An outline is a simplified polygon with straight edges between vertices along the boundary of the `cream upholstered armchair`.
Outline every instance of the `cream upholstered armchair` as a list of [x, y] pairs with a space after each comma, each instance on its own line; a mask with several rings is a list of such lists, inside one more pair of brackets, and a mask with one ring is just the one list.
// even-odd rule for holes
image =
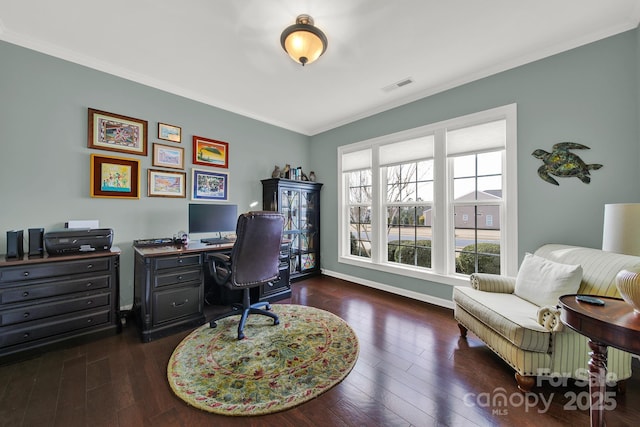
[[[620, 297], [615, 284], [616, 274], [623, 269], [640, 269], [640, 257], [618, 254], [595, 249], [555, 244], [541, 246], [534, 254], [527, 254], [516, 278], [486, 274], [471, 274], [470, 287], [458, 286], [454, 288], [453, 298], [455, 306], [454, 316], [457, 321], [463, 338], [471, 331], [515, 370], [515, 375], [518, 386], [522, 391], [529, 391], [535, 386], [537, 377], [563, 377], [586, 380], [588, 376], [589, 347], [587, 338], [562, 325], [556, 299], [561, 295], [576, 293], [616, 297]], [[624, 380], [631, 376], [631, 354], [610, 347], [607, 360], [608, 378], [609, 382], [617, 382], [619, 391], [624, 391]]]

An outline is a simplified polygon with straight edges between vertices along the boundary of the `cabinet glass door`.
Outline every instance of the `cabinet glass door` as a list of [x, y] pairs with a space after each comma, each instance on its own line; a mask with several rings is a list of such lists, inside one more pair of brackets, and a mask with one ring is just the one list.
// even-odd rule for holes
[[285, 237], [291, 241], [290, 258], [290, 272], [295, 273], [300, 271], [300, 241], [299, 237], [300, 215], [300, 192], [295, 190], [282, 189], [280, 194], [281, 198], [280, 211], [285, 217], [284, 231]]
[[303, 271], [314, 269], [316, 266], [316, 258], [315, 254], [317, 243], [317, 226], [316, 222], [317, 196], [317, 192], [301, 191], [300, 196], [301, 200], [300, 207], [300, 270]]

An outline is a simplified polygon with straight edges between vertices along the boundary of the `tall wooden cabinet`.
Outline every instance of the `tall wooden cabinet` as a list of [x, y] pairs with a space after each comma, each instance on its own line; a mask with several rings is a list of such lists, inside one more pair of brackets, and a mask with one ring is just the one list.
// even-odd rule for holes
[[282, 213], [285, 217], [285, 238], [291, 241], [290, 254], [290, 279], [293, 280], [320, 273], [320, 197], [321, 183], [275, 178], [263, 180], [263, 209]]

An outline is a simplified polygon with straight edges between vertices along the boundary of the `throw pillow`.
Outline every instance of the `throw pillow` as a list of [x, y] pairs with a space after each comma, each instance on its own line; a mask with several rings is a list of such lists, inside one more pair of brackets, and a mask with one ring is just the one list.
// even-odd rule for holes
[[571, 265], [558, 263], [533, 254], [526, 253], [516, 278], [514, 294], [530, 302], [539, 306], [556, 306], [558, 302], [559, 297], [566, 294], [572, 294], [577, 293], [582, 279], [582, 275], [583, 271], [581, 265]]

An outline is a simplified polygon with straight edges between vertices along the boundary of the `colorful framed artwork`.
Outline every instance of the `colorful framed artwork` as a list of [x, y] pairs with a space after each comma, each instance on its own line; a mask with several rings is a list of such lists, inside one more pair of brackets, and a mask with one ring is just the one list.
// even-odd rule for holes
[[148, 197], [165, 197], [186, 198], [186, 172], [163, 171], [163, 170], [148, 169]]
[[177, 169], [184, 169], [184, 149], [180, 147], [167, 146], [162, 144], [154, 143], [153, 146], [153, 153], [152, 164], [153, 166]]
[[130, 153], [145, 156], [147, 155], [147, 130], [148, 122], [143, 120], [88, 108], [88, 147], [98, 149]]
[[228, 198], [228, 174], [224, 173], [203, 170], [192, 168], [192, 190], [191, 198], [194, 200], [207, 200], [226, 201]]
[[176, 126], [163, 123], [158, 123], [158, 138], [163, 140], [180, 143], [181, 141], [181, 127]]
[[140, 195], [139, 189], [140, 185], [140, 173], [139, 160], [134, 159], [105, 156], [95, 154], [91, 154], [90, 167], [90, 193], [91, 197], [102, 198], [120, 198], [139, 199]]
[[197, 136], [193, 136], [193, 163], [198, 165], [211, 166], [223, 168], [228, 168], [228, 143], [220, 141], [205, 138]]

